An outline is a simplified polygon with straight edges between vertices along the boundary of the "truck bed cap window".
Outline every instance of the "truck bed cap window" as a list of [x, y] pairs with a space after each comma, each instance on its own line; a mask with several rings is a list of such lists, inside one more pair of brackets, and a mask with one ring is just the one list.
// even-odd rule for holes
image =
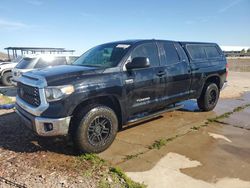
[[189, 54], [193, 60], [203, 60], [207, 59], [205, 51], [202, 45], [197, 45], [189, 44], [187, 45], [187, 49], [189, 53]]
[[187, 48], [189, 54], [193, 60], [205, 60], [219, 58], [221, 57], [221, 55], [216, 45], [210, 44], [187, 44], [186, 48]]
[[220, 54], [217, 48], [215, 47], [217, 46], [206, 46], [204, 47], [208, 58], [210, 59], [211, 58], [216, 58], [220, 57]]

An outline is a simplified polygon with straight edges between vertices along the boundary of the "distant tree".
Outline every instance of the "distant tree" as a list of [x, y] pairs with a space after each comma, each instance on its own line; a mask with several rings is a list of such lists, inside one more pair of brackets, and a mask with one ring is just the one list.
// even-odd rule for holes
[[241, 52], [241, 54], [245, 54], [246, 53], [245, 49], [242, 49]]
[[250, 54], [250, 48], [248, 48], [247, 53]]
[[240, 56], [245, 56], [246, 54], [246, 50], [244, 49], [242, 49], [240, 53]]

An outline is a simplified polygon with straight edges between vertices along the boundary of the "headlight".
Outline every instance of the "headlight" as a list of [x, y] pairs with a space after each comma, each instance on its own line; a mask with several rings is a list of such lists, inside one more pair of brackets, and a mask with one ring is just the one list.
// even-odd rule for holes
[[23, 76], [22, 75], [22, 72], [18, 71], [16, 71], [15, 73], [14, 71], [14, 76], [19, 77]]
[[48, 102], [55, 101], [59, 100], [68, 95], [72, 94], [74, 91], [74, 87], [71, 85], [67, 85], [65, 86], [54, 86], [45, 88], [45, 92], [46, 98]]

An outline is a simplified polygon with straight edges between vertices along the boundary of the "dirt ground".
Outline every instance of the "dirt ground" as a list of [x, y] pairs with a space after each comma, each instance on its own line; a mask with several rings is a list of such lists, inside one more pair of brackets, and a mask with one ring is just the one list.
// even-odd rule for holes
[[248, 58], [228, 58], [227, 61], [228, 62], [230, 71], [241, 72], [250, 72], [250, 59]]
[[239, 97], [244, 93], [249, 91], [250, 89], [250, 79], [249, 72], [231, 72], [230, 70], [228, 78], [228, 87], [225, 88], [221, 93], [220, 98], [224, 99], [227, 98], [235, 98]]
[[[22, 126], [13, 110], [0, 110], [0, 187], [102, 187], [107, 186], [106, 182], [119, 188], [124, 184], [112, 184], [115, 180], [110, 176], [106, 176], [110, 165], [117, 166], [123, 169], [129, 177], [138, 182], [143, 182], [149, 187], [227, 187], [250, 187], [250, 145], [249, 141], [250, 133], [250, 124], [249, 120], [250, 110], [250, 72], [231, 72], [228, 76], [229, 86], [221, 94], [221, 98], [215, 110], [211, 112], [200, 112], [194, 100], [185, 101], [183, 109], [177, 111], [166, 113], [159, 117], [149, 121], [129, 125], [119, 132], [114, 142], [110, 148], [97, 156], [106, 161], [107, 165], [101, 165], [95, 162], [81, 159], [74, 150], [71, 142], [64, 138], [39, 138]], [[105, 184], [100, 184], [100, 179], [104, 180]]]

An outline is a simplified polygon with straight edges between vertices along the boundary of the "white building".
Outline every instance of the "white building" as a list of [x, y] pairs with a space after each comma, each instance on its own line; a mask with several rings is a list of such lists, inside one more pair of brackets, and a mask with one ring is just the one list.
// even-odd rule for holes
[[250, 50], [250, 46], [220, 46], [223, 51], [241, 51], [243, 48], [246, 52], [249, 48]]

